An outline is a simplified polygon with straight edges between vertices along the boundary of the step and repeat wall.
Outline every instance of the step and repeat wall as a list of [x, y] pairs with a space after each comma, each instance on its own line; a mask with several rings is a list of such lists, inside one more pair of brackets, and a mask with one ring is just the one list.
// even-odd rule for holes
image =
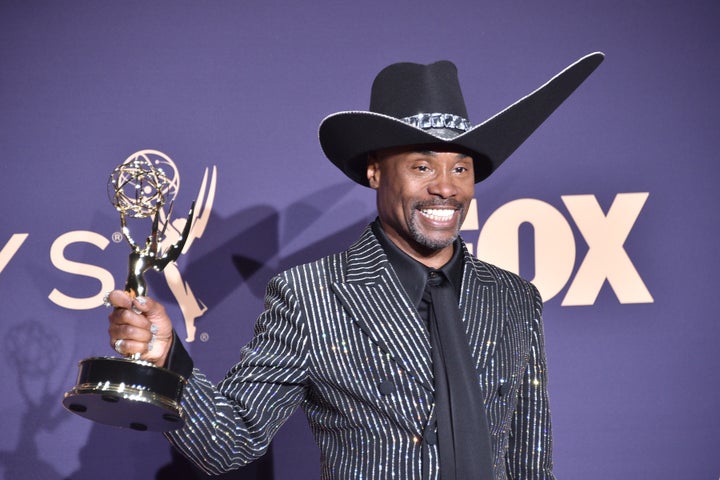
[[[163, 164], [175, 201], [166, 245], [178, 237], [191, 202], [196, 200], [197, 225], [176, 265], [147, 275], [149, 294], [164, 303], [196, 364], [217, 382], [236, 360], [262, 308], [265, 283], [278, 271], [348, 247], [375, 216], [373, 191], [349, 182], [323, 155], [317, 140], [317, 125], [326, 115], [343, 110], [367, 110], [371, 82], [380, 68], [400, 60], [427, 63], [446, 58], [456, 63], [471, 121], [479, 123], [535, 89], [570, 63], [592, 51], [604, 51], [607, 60], [493, 176], [480, 184], [462, 235], [479, 257], [508, 268], [535, 282], [544, 298], [556, 476], [571, 479], [717, 479], [720, 474], [719, 282], [720, 172], [718, 165], [720, 6], [712, 1], [576, 2], [388, 1], [240, 2], [123, 2], [5, 0], [0, 3], [0, 377], [0, 479], [192, 479], [205, 477], [172, 450], [161, 434], [107, 427], [68, 413], [61, 405], [63, 394], [75, 385], [79, 359], [114, 354], [109, 343], [103, 293], [124, 286], [130, 248], [121, 231], [120, 217], [108, 197], [108, 180], [114, 168], [136, 152], [145, 151]], [[287, 480], [318, 477], [320, 459], [301, 411], [281, 429], [263, 460], [222, 478]], [[134, 240], [144, 243], [150, 224], [132, 223]]]

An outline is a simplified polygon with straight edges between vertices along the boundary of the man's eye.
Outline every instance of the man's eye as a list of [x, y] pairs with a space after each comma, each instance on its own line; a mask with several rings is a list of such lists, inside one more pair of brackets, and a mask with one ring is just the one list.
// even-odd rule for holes
[[421, 172], [425, 172], [429, 171], [429, 167], [425, 165], [420, 165], [415, 167], [417, 168], [416, 169]]

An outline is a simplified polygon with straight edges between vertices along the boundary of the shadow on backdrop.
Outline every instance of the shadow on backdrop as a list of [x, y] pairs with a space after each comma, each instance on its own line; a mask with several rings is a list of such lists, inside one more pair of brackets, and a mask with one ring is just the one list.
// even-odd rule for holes
[[[273, 275], [292, 266], [314, 260], [348, 246], [358, 238], [370, 219], [364, 218], [337, 232], [327, 235], [286, 257], [280, 255], [281, 248], [312, 228], [331, 206], [337, 205], [350, 190], [344, 183], [320, 190], [287, 207], [281, 215], [271, 207], [262, 205], [252, 206], [225, 219], [213, 213], [201, 239], [196, 240], [184, 261], [183, 279], [191, 285], [196, 297], [210, 308], [221, 303], [234, 291], [244, 284], [261, 303], [267, 282]], [[272, 444], [264, 456], [247, 466], [220, 476], [208, 476], [169, 446], [159, 434], [112, 430], [110, 435], [107, 426], [94, 425], [81, 454], [81, 468], [69, 478], [78, 480], [92, 478], [108, 478], [108, 469], [112, 470], [112, 477], [140, 478], [142, 465], [133, 465], [131, 459], [146, 457], [149, 450], [164, 448], [171, 449], [171, 460], [157, 471], [154, 478], [158, 480], [192, 480], [209, 478], [243, 480], [273, 480], [273, 453]], [[147, 279], [153, 296], [165, 304], [176, 301], [161, 275], [151, 274]], [[281, 218], [287, 219], [281, 226]], [[260, 315], [259, 309], [253, 316]]]
[[41, 432], [54, 430], [65, 417], [66, 412], [58, 408], [58, 399], [62, 397], [62, 388], [52, 386], [60, 354], [61, 340], [41, 323], [31, 319], [17, 324], [10, 328], [3, 342], [4, 357], [7, 362], [17, 373], [17, 389], [27, 407], [20, 420], [19, 438], [13, 451], [0, 451], [0, 463], [7, 479], [16, 479], [27, 478], [28, 472], [32, 472], [33, 478], [40, 478], [50, 480], [63, 478], [52, 465], [43, 460], [40, 456], [36, 441]]

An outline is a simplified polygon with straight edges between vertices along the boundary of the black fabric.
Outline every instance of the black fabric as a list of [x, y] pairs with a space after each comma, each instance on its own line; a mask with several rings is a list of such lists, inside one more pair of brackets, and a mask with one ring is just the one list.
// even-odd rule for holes
[[492, 480], [493, 474], [490, 435], [477, 372], [474, 366], [453, 287], [442, 270], [430, 270], [421, 304], [422, 313], [426, 312], [431, 338], [435, 393], [435, 419], [437, 427], [441, 480]]
[[339, 112], [325, 118], [319, 128], [320, 144], [327, 158], [355, 182], [368, 187], [366, 172], [367, 154], [385, 148], [415, 145], [439, 145], [439, 149], [451, 146], [468, 150], [475, 162], [475, 183], [482, 181], [501, 165], [603, 61], [605, 55], [597, 51], [580, 59], [562, 71], [538, 89], [464, 133], [458, 131], [450, 138], [439, 138], [432, 128], [425, 130], [403, 122], [401, 118], [419, 113], [451, 113], [468, 119], [455, 67], [450, 62], [444, 61], [428, 65], [394, 64], [383, 70], [374, 83], [371, 94], [370, 111], [353, 111]]
[[[383, 229], [379, 219], [377, 216], [375, 220], [371, 225], [372, 231], [383, 249], [393, 270], [397, 274], [398, 279], [405, 290], [412, 304], [417, 307], [420, 303], [426, 283], [427, 267], [414, 259], [401, 250], [388, 238]], [[460, 275], [459, 280], [461, 280], [462, 270], [462, 262], [459, 262]]]
[[[441, 480], [477, 480], [493, 479], [489, 431], [479, 381], [470, 351], [458, 304], [462, 282], [464, 264], [459, 240], [455, 241], [452, 259], [439, 270], [431, 269], [415, 260], [402, 251], [386, 236], [378, 219], [371, 226], [393, 269], [426, 325], [431, 339], [435, 385], [435, 407], [433, 415], [423, 432], [423, 445], [424, 465], [429, 466], [429, 447], [439, 444]], [[428, 478], [430, 472], [424, 471], [423, 478]]]
[[406, 117], [421, 113], [430, 113], [437, 112], [457, 115], [466, 119], [468, 115], [458, 79], [456, 66], [452, 62], [446, 61], [440, 61], [427, 65], [404, 62], [391, 65], [385, 68], [376, 76], [371, 89], [370, 111], [398, 118]]
[[170, 350], [168, 354], [166, 363], [163, 367], [180, 375], [186, 380], [190, 378], [194, 367], [194, 363], [192, 358], [184, 347], [180, 339], [175, 331], [173, 331], [173, 337]]

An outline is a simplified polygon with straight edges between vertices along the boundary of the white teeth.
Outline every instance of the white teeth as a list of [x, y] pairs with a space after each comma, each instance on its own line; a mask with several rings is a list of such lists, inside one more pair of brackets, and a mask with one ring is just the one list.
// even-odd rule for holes
[[422, 209], [421, 212], [426, 216], [433, 220], [438, 221], [445, 221], [450, 219], [454, 214], [456, 210], [442, 209]]

